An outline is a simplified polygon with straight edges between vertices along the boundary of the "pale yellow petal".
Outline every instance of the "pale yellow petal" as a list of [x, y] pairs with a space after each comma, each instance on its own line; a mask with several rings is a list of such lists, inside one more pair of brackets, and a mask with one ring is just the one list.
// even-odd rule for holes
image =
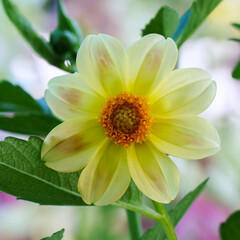
[[119, 199], [126, 191], [129, 185], [130, 181], [130, 177], [127, 165], [127, 158], [126, 149], [121, 146], [116, 144], [109, 140], [106, 145], [102, 147], [87, 166], [82, 172], [80, 176], [78, 187], [80, 192], [83, 199], [87, 204], [93, 204], [101, 206], [110, 204]]
[[97, 117], [99, 116], [100, 111], [104, 104], [105, 100], [98, 94], [88, 87], [84, 81], [83, 81], [78, 73], [69, 74], [54, 78], [50, 80], [48, 84], [49, 88], [46, 94], [46, 99], [50, 107], [56, 115], [63, 119], [69, 119], [77, 117], [81, 117], [82, 114], [88, 114]]
[[163, 203], [168, 203], [175, 198], [179, 190], [179, 173], [177, 168], [170, 158], [166, 155], [161, 152], [154, 147], [150, 141], [148, 141], [142, 144], [136, 144], [129, 147], [128, 154], [128, 163], [130, 174], [138, 188], [148, 197], [153, 200]]
[[98, 94], [89, 88], [83, 81], [78, 73], [69, 74], [54, 78], [49, 81], [48, 85], [49, 89], [45, 91], [45, 99], [48, 105], [54, 114], [59, 118], [63, 120], [66, 120], [83, 117], [96, 118], [98, 117], [102, 107], [104, 104], [104, 99]]
[[177, 157], [188, 159], [198, 159], [206, 157], [214, 154], [219, 151], [220, 147], [220, 140], [217, 132], [215, 128], [206, 120], [202, 118], [196, 116], [186, 115], [180, 115], [173, 117], [159, 118], [155, 119], [151, 130], [150, 139], [159, 150], [167, 154]]
[[146, 95], [150, 94], [153, 89], [162, 81], [162, 79], [172, 71], [176, 64], [178, 55], [178, 51], [175, 43], [171, 38], [165, 39], [161, 35], [155, 34], [149, 34], [136, 42], [130, 47], [128, 51], [129, 61], [129, 74], [130, 90], [134, 91], [135, 94], [142, 95]]
[[198, 114], [205, 110], [209, 106], [213, 100], [215, 96], [216, 92], [216, 86], [215, 82], [211, 80], [211, 76], [205, 71], [200, 69], [178, 69], [169, 74], [167, 78], [162, 81], [157, 89], [154, 93], [151, 98], [152, 104], [151, 109], [153, 114], [162, 115], [192, 114]]
[[106, 136], [102, 128], [99, 123], [95, 120], [83, 119], [72, 119], [74, 120], [69, 120], [59, 125], [50, 132], [44, 141], [41, 153], [41, 157], [47, 166], [57, 171], [66, 172], [71, 172], [76, 171], [85, 167], [92, 157], [98, 150], [103, 143], [106, 138]]
[[87, 36], [81, 45], [77, 55], [77, 65], [78, 71], [81, 76], [86, 83], [93, 89], [101, 95], [105, 97], [114, 96], [123, 90], [124, 90], [125, 86], [127, 70], [127, 55], [126, 51], [120, 42], [116, 39], [108, 35], [102, 34], [97, 35], [91, 35]]
[[45, 99], [48, 105], [52, 111], [55, 116], [62, 120], [68, 120], [76, 118], [79, 118], [86, 115], [86, 113], [75, 106], [67, 103], [63, 101], [57, 97], [48, 90], [46, 90], [45, 93]]

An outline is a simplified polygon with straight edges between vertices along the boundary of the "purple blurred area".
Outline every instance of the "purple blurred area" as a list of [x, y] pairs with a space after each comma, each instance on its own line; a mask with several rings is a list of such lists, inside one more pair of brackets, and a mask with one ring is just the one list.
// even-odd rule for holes
[[[180, 222], [175, 229], [177, 234], [178, 240], [220, 240], [219, 229], [220, 224], [226, 220], [233, 210], [233, 209], [225, 204], [220, 203], [218, 200], [211, 197], [205, 194], [201, 194], [197, 199], [191, 206], [183, 217]], [[143, 216], [142, 222], [144, 231], [145, 231], [155, 226], [155, 222]]]
[[206, 196], [200, 196], [193, 204], [188, 211], [176, 228], [176, 232], [179, 240], [187, 240], [185, 239], [192, 240], [220, 240], [219, 232], [218, 230], [221, 223], [225, 221], [230, 214], [232, 210], [228, 207], [220, 204], [215, 200], [217, 199], [212, 199]]
[[[200, 67], [210, 72], [218, 87], [217, 96], [210, 108], [202, 114], [217, 127], [221, 138], [222, 150], [216, 155], [210, 158], [198, 161], [192, 161], [173, 158], [181, 173], [181, 183], [179, 196], [183, 197], [187, 193], [193, 189], [206, 178], [211, 177], [208, 185], [204, 192], [191, 207], [176, 228], [179, 240], [219, 240], [218, 228], [221, 222], [225, 221], [229, 214], [240, 207], [239, 199], [240, 195], [240, 163], [239, 159], [240, 149], [240, 97], [240, 82], [231, 78], [231, 71], [239, 58], [240, 48], [239, 44], [228, 39], [233, 37], [240, 38], [240, 33], [230, 26], [232, 22], [240, 22], [239, 10], [240, 6], [240, 0], [230, 0], [222, 2], [190, 39], [182, 46], [179, 55], [179, 67], [183, 68], [192, 67]], [[66, 228], [64, 240], [92, 240], [97, 239], [112, 240], [123, 240], [128, 238], [126, 216], [123, 210], [110, 207], [103, 208], [81, 207], [62, 207], [40, 206], [30, 202], [20, 201], [4, 193], [0, 193], [0, 240], [36, 240], [48, 236], [62, 228]], [[110, 34], [120, 39], [126, 47], [140, 38], [140, 31], [149, 20], [154, 16], [161, 5], [169, 5], [178, 11], [181, 16], [191, 5], [192, 0], [71, 0], [64, 0], [63, 4], [69, 17], [77, 21], [85, 35], [101, 33]], [[48, 82], [51, 78], [63, 74], [64, 72], [50, 65], [33, 52], [6, 17], [0, 1], [0, 44], [1, 48], [0, 61], [0, 78], [20, 85], [36, 99], [42, 98]], [[56, 26], [56, 0], [15, 0], [21, 11], [31, 22], [35, 29], [48, 39], [49, 34]], [[155, 223], [149, 219], [143, 218], [143, 225], [146, 230]], [[0, 141], [9, 135], [16, 135], [0, 131]], [[23, 138], [27, 136], [16, 136]]]
[[4, 192], [0, 192], [0, 205], [8, 204], [12, 204], [16, 203], [16, 197], [13, 196], [5, 193]]

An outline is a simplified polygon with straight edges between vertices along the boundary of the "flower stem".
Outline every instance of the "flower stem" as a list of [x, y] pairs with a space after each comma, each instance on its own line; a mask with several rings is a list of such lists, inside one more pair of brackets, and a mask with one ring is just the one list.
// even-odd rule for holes
[[169, 240], [177, 240], [177, 238], [173, 225], [169, 216], [168, 213], [163, 205], [163, 204], [153, 201], [152, 201], [156, 211], [164, 217], [159, 221], [162, 226], [163, 227], [165, 232], [168, 239]]
[[140, 237], [142, 233], [141, 226], [140, 218], [139, 217], [138, 213], [134, 212], [130, 210], [126, 210], [127, 214], [128, 223], [130, 235], [131, 236], [131, 240], [138, 240]]
[[144, 205], [137, 205], [125, 202], [119, 201], [116, 202], [111, 205], [118, 207], [133, 211], [152, 219], [156, 221], [160, 222], [161, 218], [163, 218], [163, 216], [154, 210]]

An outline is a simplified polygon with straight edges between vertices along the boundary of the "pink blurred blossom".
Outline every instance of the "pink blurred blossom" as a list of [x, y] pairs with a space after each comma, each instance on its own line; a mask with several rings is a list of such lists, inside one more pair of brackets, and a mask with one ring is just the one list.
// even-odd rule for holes
[[13, 196], [0, 191], [0, 205], [4, 204], [15, 203], [16, 201], [16, 197]]
[[[197, 198], [197, 199], [188, 210], [175, 229], [177, 234], [178, 240], [220, 240], [219, 231], [219, 227], [221, 223], [225, 221], [229, 216], [233, 210], [226, 207], [218, 203], [216, 199], [212, 199], [207, 196], [201, 196]], [[151, 227], [155, 226], [156, 222], [148, 218], [144, 217], [143, 216], [142, 221], [143, 230], [145, 231]]]
[[219, 227], [221, 223], [225, 221], [230, 214], [231, 210], [218, 203], [217, 201], [205, 196], [201, 196], [194, 202], [188, 211], [177, 226], [176, 228], [176, 232], [179, 240], [220, 240], [219, 231]]
[[118, 36], [122, 28], [120, 18], [121, 20], [121, 10], [118, 8], [121, 8], [122, 3], [117, 1], [101, 0], [87, 0], [89, 1], [81, 0], [67, 0], [67, 7], [69, 8], [69, 12], [73, 17], [76, 20], [80, 23], [81, 27], [84, 31], [84, 32], [93, 34], [94, 33], [98, 34], [99, 32], [113, 35]]

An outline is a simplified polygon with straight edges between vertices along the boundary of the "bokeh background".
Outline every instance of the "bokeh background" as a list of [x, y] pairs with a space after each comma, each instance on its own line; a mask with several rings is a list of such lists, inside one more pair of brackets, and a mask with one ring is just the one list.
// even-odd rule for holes
[[[240, 208], [240, 86], [240, 82], [231, 78], [231, 72], [240, 55], [240, 44], [228, 39], [235, 37], [240, 38], [240, 34], [230, 25], [234, 22], [240, 22], [240, 0], [223, 0], [197, 31], [180, 49], [179, 67], [199, 67], [210, 72], [218, 87], [217, 95], [211, 107], [206, 111], [202, 115], [215, 125], [219, 132], [222, 144], [222, 150], [214, 156], [198, 161], [193, 161], [178, 159], [173, 159], [179, 168], [181, 176], [181, 188], [178, 199], [197, 186], [200, 182], [210, 176], [210, 180], [207, 187], [178, 225], [176, 229], [179, 240], [220, 240], [218, 230], [221, 222], [225, 221], [230, 213]], [[41, 206], [30, 202], [18, 201], [13, 197], [0, 192], [0, 240], [36, 240], [50, 235], [61, 228], [65, 228], [65, 240], [121, 240], [128, 239], [128, 230], [126, 216], [124, 210], [111, 207], [63, 207]], [[79, 23], [85, 35], [90, 34], [104, 33], [112, 35], [121, 40], [127, 47], [140, 37], [140, 31], [149, 20], [154, 16], [161, 5], [168, 5], [177, 10], [181, 16], [191, 5], [193, 0], [66, 0], [62, 2], [68, 15]], [[20, 85], [36, 99], [42, 98], [50, 78], [63, 74], [63, 71], [51, 66], [44, 60], [37, 56], [21, 37], [7, 18], [0, 2], [0, 79], [5, 79]], [[21, 11], [31, 22], [35, 29], [48, 39], [49, 34], [56, 26], [56, 0], [17, 0], [16, 2]], [[145, 230], [155, 223], [143, 216], [142, 223]], [[0, 131], [0, 140], [4, 140], [5, 137], [13, 134]], [[27, 137], [18, 135], [17, 137], [25, 138]]]

